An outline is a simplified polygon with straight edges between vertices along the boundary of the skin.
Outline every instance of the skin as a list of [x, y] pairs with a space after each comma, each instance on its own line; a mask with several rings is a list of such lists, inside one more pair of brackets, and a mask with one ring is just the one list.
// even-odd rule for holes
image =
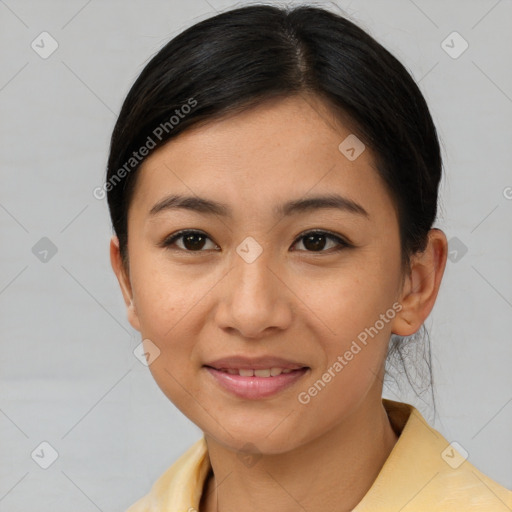
[[[348, 511], [357, 505], [371, 486], [397, 440], [381, 401], [386, 352], [390, 334], [411, 335], [419, 329], [434, 305], [446, 263], [447, 239], [440, 229], [431, 229], [426, 250], [413, 256], [410, 271], [401, 271], [397, 211], [375, 168], [373, 155], [368, 147], [355, 161], [348, 160], [337, 147], [352, 131], [312, 96], [296, 96], [267, 102], [243, 113], [190, 129], [151, 154], [142, 165], [128, 215], [128, 266], [122, 264], [117, 237], [112, 237], [110, 246], [112, 267], [120, 283], [131, 325], [160, 349], [160, 355], [148, 366], [164, 394], [205, 433], [213, 472], [205, 483], [201, 511], [263, 510], [296, 511], [299, 505], [306, 510]], [[203, 366], [208, 361], [231, 355], [272, 355], [301, 362], [311, 369], [296, 384], [272, 397], [259, 400], [239, 399], [220, 388]], [[365, 329], [397, 302], [403, 307], [307, 405], [298, 402], [298, 393], [308, 390]], [[324, 209], [275, 218], [273, 208], [284, 201], [336, 192], [362, 205], [370, 217], [334, 209]], [[228, 204], [233, 209], [233, 219], [184, 210], [164, 211], [152, 217], [148, 212], [160, 200], [170, 193], [200, 196]], [[337, 242], [326, 237], [324, 248], [313, 249], [299, 236], [312, 229], [329, 230], [349, 240], [354, 246], [333, 252]], [[202, 247], [195, 251], [180, 238], [171, 249], [158, 244], [180, 229], [200, 230], [208, 237]], [[256, 239], [264, 252], [249, 264], [235, 250], [248, 235]], [[256, 456], [252, 465], [243, 464], [239, 451]]]

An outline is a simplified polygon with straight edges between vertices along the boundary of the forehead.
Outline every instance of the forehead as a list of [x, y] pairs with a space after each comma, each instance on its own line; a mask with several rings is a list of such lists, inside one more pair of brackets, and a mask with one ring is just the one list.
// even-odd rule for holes
[[[376, 168], [372, 152], [358, 140], [348, 124], [344, 124], [320, 101], [311, 97], [296, 96], [268, 102], [240, 113], [189, 129], [152, 153], [140, 167], [133, 202], [148, 215], [156, 202], [168, 194], [194, 195], [233, 205], [233, 210], [258, 212], [275, 211], [275, 205], [291, 199], [335, 192], [363, 205], [366, 210], [394, 208]], [[361, 154], [346, 152], [348, 144]]]

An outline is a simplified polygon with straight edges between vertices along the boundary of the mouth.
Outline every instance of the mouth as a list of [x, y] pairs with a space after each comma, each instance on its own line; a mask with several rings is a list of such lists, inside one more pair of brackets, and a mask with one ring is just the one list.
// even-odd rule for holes
[[231, 375], [237, 375], [245, 377], [260, 377], [265, 378], [274, 377], [278, 376], [282, 374], [287, 374], [302, 369], [300, 368], [294, 370], [285, 368], [275, 367], [263, 369], [232, 368], [216, 368], [210, 367], [212, 369], [227, 373]]
[[278, 358], [269, 358], [249, 359], [240, 357], [222, 359], [207, 364], [203, 366], [221, 388], [240, 398], [249, 399], [260, 399], [273, 396], [296, 384], [310, 369], [308, 366]]

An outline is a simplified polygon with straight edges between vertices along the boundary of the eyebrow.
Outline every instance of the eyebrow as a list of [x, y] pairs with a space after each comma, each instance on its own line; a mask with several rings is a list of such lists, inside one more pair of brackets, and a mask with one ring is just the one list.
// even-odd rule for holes
[[[349, 198], [336, 194], [330, 194], [306, 198], [296, 199], [274, 207], [274, 216], [286, 216], [323, 209], [337, 209], [369, 218], [370, 216], [366, 210], [359, 204]], [[203, 214], [214, 215], [225, 217], [232, 217], [232, 209], [226, 204], [195, 196], [170, 195], [165, 197], [154, 205], [148, 215], [153, 216], [161, 212], [178, 209], [185, 209]]]

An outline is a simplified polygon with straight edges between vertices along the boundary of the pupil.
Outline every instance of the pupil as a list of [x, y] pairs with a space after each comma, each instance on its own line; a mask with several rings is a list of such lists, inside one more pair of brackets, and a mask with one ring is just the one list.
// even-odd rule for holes
[[[184, 240], [184, 244], [187, 249], [191, 249], [192, 250], [197, 249], [201, 249], [204, 245], [204, 239], [203, 235], [195, 233], [191, 233], [191, 234], [186, 235], [183, 240]], [[195, 244], [194, 240], [194, 236], [196, 238], [202, 238], [202, 242], [197, 243], [197, 239]]]
[[[306, 237], [304, 241], [304, 245], [307, 249], [316, 250], [320, 250], [324, 248], [325, 246], [325, 236], [321, 234], [311, 234], [307, 236]], [[318, 238], [322, 239], [324, 240], [319, 242]]]

